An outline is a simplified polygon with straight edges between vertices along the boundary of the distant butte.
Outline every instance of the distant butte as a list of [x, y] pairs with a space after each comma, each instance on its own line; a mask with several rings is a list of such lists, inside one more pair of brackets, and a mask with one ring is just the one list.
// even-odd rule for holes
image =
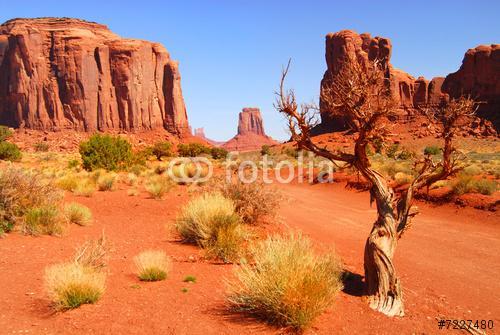
[[243, 108], [239, 115], [238, 131], [237, 135], [221, 146], [230, 151], [248, 151], [260, 149], [264, 145], [274, 145], [279, 143], [265, 134], [262, 117], [259, 108]]

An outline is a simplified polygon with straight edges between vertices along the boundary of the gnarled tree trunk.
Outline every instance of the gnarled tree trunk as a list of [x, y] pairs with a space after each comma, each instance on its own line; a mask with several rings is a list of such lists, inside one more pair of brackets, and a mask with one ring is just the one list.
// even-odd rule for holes
[[404, 316], [404, 310], [403, 297], [399, 279], [397, 276], [393, 263], [393, 258], [397, 244], [396, 220], [394, 218], [392, 213], [380, 213], [377, 221], [375, 222], [371, 232], [366, 242], [364, 258], [365, 278], [371, 308], [390, 316]]

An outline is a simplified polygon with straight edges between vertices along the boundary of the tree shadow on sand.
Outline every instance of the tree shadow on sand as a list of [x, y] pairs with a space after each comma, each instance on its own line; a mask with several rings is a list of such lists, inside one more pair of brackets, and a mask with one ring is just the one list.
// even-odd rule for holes
[[346, 269], [342, 277], [343, 285], [344, 287], [342, 291], [346, 294], [353, 296], [358, 297], [365, 295], [365, 287], [364, 276], [357, 273], [352, 272]]

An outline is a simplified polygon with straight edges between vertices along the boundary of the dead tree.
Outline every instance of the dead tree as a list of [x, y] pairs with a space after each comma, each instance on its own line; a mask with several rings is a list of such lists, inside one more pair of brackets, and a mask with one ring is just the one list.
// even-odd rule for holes
[[317, 111], [315, 106], [307, 104], [302, 105], [299, 111], [293, 90], [284, 89], [284, 84], [290, 65], [290, 61], [283, 71], [275, 108], [287, 118], [292, 138], [300, 149], [308, 150], [319, 156], [335, 161], [342, 161], [353, 167], [367, 179], [370, 184], [370, 202], [375, 201], [377, 209], [377, 218], [365, 245], [364, 263], [366, 290], [370, 303], [370, 307], [389, 316], [404, 316], [404, 308], [401, 284], [394, 267], [393, 260], [398, 241], [411, 225], [411, 219], [419, 212], [412, 204], [414, 192], [439, 180], [444, 180], [459, 170], [452, 142], [458, 126], [474, 112], [475, 104], [471, 99], [463, 98], [428, 107], [426, 111], [428, 116], [443, 127], [441, 136], [444, 141], [442, 160], [434, 162], [430, 154], [415, 162], [416, 175], [406, 190], [396, 194], [382, 174], [372, 168], [367, 152], [367, 146], [374, 141], [385, 141], [390, 135], [387, 117], [394, 113], [397, 107], [390, 93], [382, 71], [376, 61], [364, 66], [355, 62], [346, 67], [333, 77], [329, 86], [322, 89], [321, 96], [324, 108], [329, 112], [344, 116], [355, 134], [354, 147], [353, 151], [334, 150], [319, 146], [312, 141], [311, 132]]

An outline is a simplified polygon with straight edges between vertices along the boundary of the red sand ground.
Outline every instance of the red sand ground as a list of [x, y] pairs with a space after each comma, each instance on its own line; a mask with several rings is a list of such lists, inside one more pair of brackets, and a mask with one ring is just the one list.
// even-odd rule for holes
[[[90, 206], [96, 220], [91, 227], [72, 226], [64, 237], [29, 237], [15, 233], [0, 241], [0, 302], [0, 334], [215, 334], [275, 334], [283, 331], [254, 320], [227, 313], [224, 308], [224, 278], [230, 278], [232, 265], [221, 265], [201, 260], [198, 248], [179, 244], [172, 229], [174, 217], [188, 196], [185, 189], [179, 188], [162, 201], [148, 199], [146, 194], [128, 198], [124, 189], [111, 192], [98, 192], [91, 198], [66, 197]], [[413, 228], [400, 241], [395, 261], [404, 289], [407, 315], [403, 318], [389, 318], [370, 310], [360, 293], [357, 281], [353, 280], [329, 310], [317, 320], [308, 334], [445, 334], [453, 331], [438, 330], [436, 318], [461, 319], [495, 319], [495, 329], [487, 334], [500, 333], [500, 306], [498, 302], [500, 263], [500, 221], [497, 213], [451, 206], [435, 207], [420, 203], [422, 214], [416, 217]], [[285, 228], [299, 229], [316, 241], [319, 249], [326, 249], [334, 244], [349, 270], [358, 274], [363, 274], [363, 246], [376, 212], [369, 206], [367, 192], [347, 191], [342, 185], [292, 185], [280, 186], [287, 199], [279, 211]], [[68, 260], [76, 247], [88, 238], [97, 238], [104, 229], [111, 246], [107, 291], [98, 303], [62, 313], [53, 313], [43, 287], [43, 270], [47, 265]], [[132, 258], [141, 251], [151, 248], [164, 250], [175, 259], [171, 276], [165, 281], [157, 283], [141, 283], [133, 273]], [[192, 285], [181, 281], [187, 275], [195, 275], [198, 281]], [[181, 291], [185, 286], [190, 290], [186, 294]]]

